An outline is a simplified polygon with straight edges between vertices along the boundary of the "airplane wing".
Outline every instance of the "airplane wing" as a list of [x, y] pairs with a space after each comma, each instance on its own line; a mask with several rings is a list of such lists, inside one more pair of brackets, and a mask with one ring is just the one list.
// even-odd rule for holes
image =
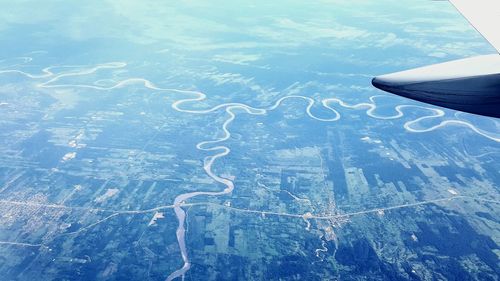
[[[475, 114], [500, 118], [500, 54], [493, 54], [447, 62], [375, 77], [372, 81], [373, 85], [382, 90], [415, 100], [431, 104]], [[492, 45], [500, 53], [500, 0], [449, 0], [465, 17]]]
[[475, 27], [478, 32], [500, 53], [500, 27], [498, 24], [500, 20], [500, 0], [449, 0], [465, 18], [469, 21], [471, 25]]

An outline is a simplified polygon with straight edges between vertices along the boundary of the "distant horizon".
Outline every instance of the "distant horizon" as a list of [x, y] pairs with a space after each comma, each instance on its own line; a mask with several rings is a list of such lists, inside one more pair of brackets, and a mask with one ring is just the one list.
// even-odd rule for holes
[[2, 280], [456, 280], [495, 280], [499, 277], [500, 120], [437, 107], [385, 93], [370, 85], [373, 76], [463, 58], [494, 53], [493, 47], [446, 1], [413, 1], [323, 0], [312, 3], [304, 1], [177, 1], [87, 1], [83, 3], [22, 1], [5, 4], [0, 13], [0, 265]]

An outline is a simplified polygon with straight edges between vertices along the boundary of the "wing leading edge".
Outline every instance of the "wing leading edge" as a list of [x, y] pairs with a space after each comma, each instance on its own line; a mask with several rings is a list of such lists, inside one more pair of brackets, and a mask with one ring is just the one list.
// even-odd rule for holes
[[[500, 118], [500, 54], [494, 54], [448, 62], [390, 74], [378, 76], [372, 80], [372, 84], [379, 89], [401, 96], [426, 103], [475, 114]], [[465, 17], [493, 46], [500, 53], [500, 0], [449, 0]]]

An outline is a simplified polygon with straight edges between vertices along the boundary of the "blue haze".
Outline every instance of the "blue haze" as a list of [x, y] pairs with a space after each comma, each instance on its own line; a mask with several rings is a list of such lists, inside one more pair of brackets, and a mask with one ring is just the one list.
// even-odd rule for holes
[[[498, 280], [500, 273], [500, 190], [500, 121], [426, 105], [381, 92], [370, 85], [372, 76], [470, 56], [494, 53], [493, 49], [447, 1], [380, 0], [258, 1], [38, 1], [0, 1], [0, 265], [0, 280], [165, 280], [184, 266], [182, 242], [190, 268], [177, 277], [187, 280]], [[173, 207], [186, 212], [186, 220], [180, 222], [186, 237], [176, 234], [180, 224]], [[199, 191], [211, 193], [193, 196], [176, 204], [176, 198]], [[228, 187], [223, 180], [234, 183], [234, 190], [220, 195]], [[206, 166], [215, 155], [213, 166]]]

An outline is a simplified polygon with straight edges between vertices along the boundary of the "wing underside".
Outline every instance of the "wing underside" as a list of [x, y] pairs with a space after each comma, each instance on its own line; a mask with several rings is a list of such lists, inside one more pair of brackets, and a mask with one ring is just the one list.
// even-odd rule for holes
[[500, 53], [500, 0], [449, 0], [465, 18], [469, 21], [471, 25], [475, 27], [478, 32]]
[[[419, 68], [375, 77], [371, 82], [375, 87], [394, 94], [426, 103], [475, 114], [500, 118], [500, 55], [496, 54], [481, 56], [453, 61]], [[491, 43], [500, 54], [500, 0], [449, 0], [476, 29], [480, 33]]]

